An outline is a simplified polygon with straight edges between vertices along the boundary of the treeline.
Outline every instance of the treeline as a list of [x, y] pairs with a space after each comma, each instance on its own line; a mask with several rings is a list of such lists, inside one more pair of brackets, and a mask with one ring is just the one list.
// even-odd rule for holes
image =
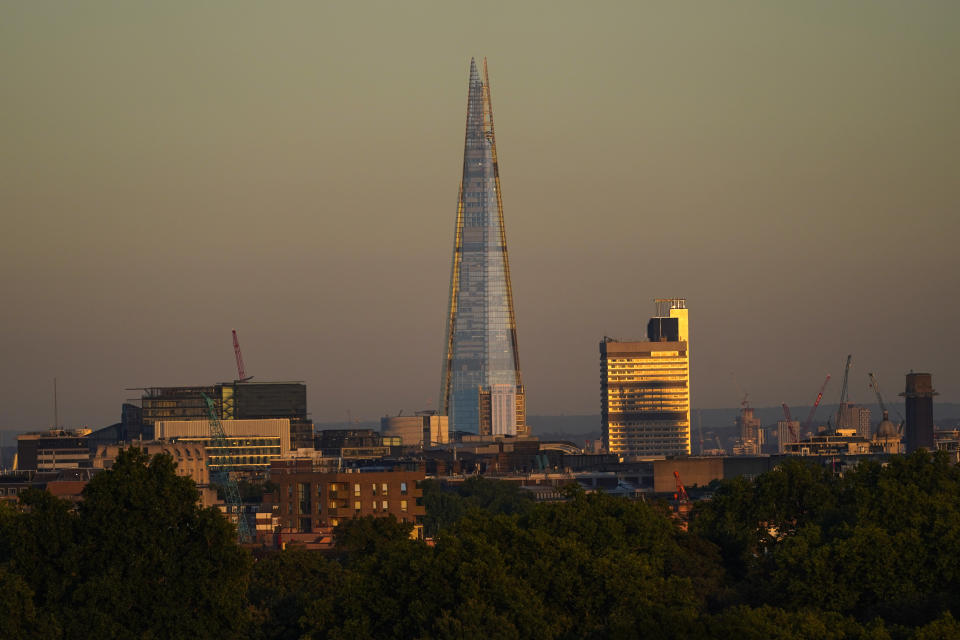
[[410, 526], [386, 519], [365, 518], [344, 523], [336, 532], [336, 554], [290, 550], [253, 557], [234, 543], [230, 527], [217, 511], [197, 509], [193, 484], [175, 474], [169, 459], [132, 452], [120, 457], [112, 471], [99, 474], [89, 485], [77, 510], [43, 493], [27, 493], [23, 508], [0, 510], [0, 637], [29, 638], [567, 638], [960, 638], [960, 562], [954, 548], [960, 537], [960, 472], [943, 457], [919, 453], [886, 464], [866, 463], [839, 479], [815, 464], [793, 459], [751, 482], [743, 479], [720, 483], [712, 500], [696, 504], [688, 532], [682, 530], [668, 505], [634, 502], [568, 487], [566, 503], [535, 504], [525, 492], [505, 483], [473, 478], [454, 491], [428, 481], [424, 486], [428, 530], [436, 535], [434, 547], [409, 538]]

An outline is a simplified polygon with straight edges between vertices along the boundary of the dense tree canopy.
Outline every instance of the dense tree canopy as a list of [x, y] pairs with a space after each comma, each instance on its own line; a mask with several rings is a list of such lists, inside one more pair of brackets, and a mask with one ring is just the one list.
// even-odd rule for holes
[[[177, 476], [170, 456], [160, 455], [150, 459], [137, 448], [121, 452], [112, 469], [96, 475], [86, 486], [78, 510], [45, 492], [33, 491], [23, 494], [21, 512], [5, 511], [0, 518], [0, 581], [11, 585], [11, 593], [4, 596], [17, 614], [21, 632], [3, 637], [20, 637], [35, 631], [39, 637], [87, 638], [92, 637], [223, 638], [243, 633], [246, 604], [244, 596], [251, 564], [249, 554], [237, 546], [232, 526], [216, 510], [197, 507], [198, 494], [191, 479]], [[20, 602], [32, 593], [32, 602]]]
[[116, 637], [247, 637], [262, 640], [309, 638], [586, 638], [907, 639], [960, 638], [960, 562], [953, 550], [960, 537], [960, 471], [943, 456], [924, 453], [863, 464], [840, 477], [813, 461], [790, 460], [756, 479], [720, 482], [712, 499], [697, 503], [687, 532], [665, 503], [644, 503], [568, 487], [564, 503], [538, 504], [514, 485], [475, 478], [452, 490], [428, 481], [423, 488], [429, 523], [437, 532], [432, 544], [410, 539], [411, 525], [369, 517], [342, 523], [332, 553], [289, 550], [259, 553], [257, 562], [235, 544], [233, 529], [217, 511], [198, 509], [193, 483], [176, 475], [170, 459], [129, 452], [91, 482], [78, 509], [39, 491], [24, 493], [21, 508], [0, 507], [0, 637], [47, 638]]

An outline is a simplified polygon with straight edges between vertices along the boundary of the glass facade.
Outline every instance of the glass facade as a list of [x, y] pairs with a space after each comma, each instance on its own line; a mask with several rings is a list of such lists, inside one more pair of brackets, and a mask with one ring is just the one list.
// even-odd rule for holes
[[[440, 404], [449, 419], [450, 428], [481, 434], [480, 392], [489, 392], [493, 385], [510, 385], [520, 397], [523, 393], [517, 349], [516, 328], [503, 216], [488, 74], [485, 60], [482, 80], [475, 61], [471, 59], [462, 181], [460, 186], [452, 267], [446, 351]], [[513, 427], [515, 432], [523, 428], [525, 422], [522, 415]]]

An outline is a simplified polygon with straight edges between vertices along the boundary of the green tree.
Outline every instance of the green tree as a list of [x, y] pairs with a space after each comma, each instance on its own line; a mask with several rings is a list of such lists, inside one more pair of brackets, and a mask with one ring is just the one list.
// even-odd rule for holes
[[253, 638], [268, 640], [294, 640], [302, 637], [316, 626], [311, 621], [323, 621], [322, 628], [336, 622], [336, 602], [338, 595], [343, 591], [347, 573], [339, 564], [319, 553], [295, 548], [267, 553], [254, 565], [248, 593], [249, 601], [256, 613]]
[[400, 541], [409, 540], [414, 527], [411, 522], [399, 522], [392, 513], [385, 517], [378, 517], [370, 515], [362, 517], [343, 520], [336, 528], [334, 532], [335, 546], [338, 550], [353, 554], [360, 553], [368, 554], [374, 552], [378, 547]]
[[245, 596], [251, 561], [249, 553], [237, 546], [234, 528], [216, 508], [201, 509], [197, 503], [199, 495], [191, 478], [177, 476], [171, 456], [158, 454], [151, 459], [137, 448], [121, 452], [111, 469], [96, 475], [87, 485], [78, 509], [79, 525], [78, 530], [82, 580], [73, 593], [74, 614], [72, 624], [74, 635], [109, 637], [133, 636], [217, 638], [238, 636], [245, 625]]

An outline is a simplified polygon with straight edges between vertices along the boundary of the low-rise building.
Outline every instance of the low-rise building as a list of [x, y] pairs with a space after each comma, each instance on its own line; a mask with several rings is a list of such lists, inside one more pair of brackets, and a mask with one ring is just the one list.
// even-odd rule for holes
[[784, 453], [788, 455], [813, 456], [860, 455], [871, 453], [871, 441], [858, 434], [856, 429], [838, 429], [834, 431], [824, 431], [799, 442], [787, 444], [784, 448]]
[[211, 470], [217, 472], [225, 465], [236, 471], [266, 471], [272, 461], [281, 457], [291, 451], [290, 419], [242, 419], [222, 420], [221, 424], [227, 439], [225, 447], [211, 445], [210, 424], [208, 420], [160, 420], [155, 423], [155, 433], [157, 441], [174, 442], [186, 447], [205, 446]]
[[424, 471], [348, 469], [340, 472], [319, 471], [309, 460], [282, 460], [271, 463], [270, 480], [277, 488], [273, 495], [279, 525], [285, 530], [302, 533], [309, 533], [324, 527], [334, 527], [346, 519], [371, 515], [383, 517], [394, 515], [399, 521], [413, 523], [419, 532], [425, 510], [421, 503], [422, 491], [418, 485], [425, 477]]
[[210, 488], [210, 473], [207, 455], [206, 444], [199, 442], [154, 442], [137, 443], [131, 446], [118, 444], [98, 446], [91, 456], [93, 469], [108, 469], [112, 467], [120, 451], [133, 447], [142, 449], [149, 457], [160, 454], [169, 454], [176, 465], [176, 475], [189, 477], [196, 483], [201, 495], [200, 504], [205, 508], [223, 503], [217, 497], [216, 489]]
[[17, 437], [17, 469], [31, 471], [51, 471], [63, 469], [90, 468], [90, 456], [88, 440], [91, 430], [83, 428], [74, 430], [52, 429], [44, 432], [24, 434]]
[[[207, 486], [210, 480], [207, 462], [207, 453], [205, 444], [197, 442], [145, 442], [133, 446], [142, 450], [150, 457], [159, 454], [169, 454], [176, 465], [176, 475], [191, 477], [197, 485]], [[132, 447], [128, 445], [99, 445], [92, 455], [92, 466], [96, 469], [108, 469], [112, 467], [120, 452]]]
[[401, 446], [421, 446], [426, 447], [447, 444], [448, 440], [448, 416], [438, 415], [436, 411], [419, 411], [415, 415], [405, 416], [386, 416], [381, 419], [381, 434], [383, 438], [399, 437]]

